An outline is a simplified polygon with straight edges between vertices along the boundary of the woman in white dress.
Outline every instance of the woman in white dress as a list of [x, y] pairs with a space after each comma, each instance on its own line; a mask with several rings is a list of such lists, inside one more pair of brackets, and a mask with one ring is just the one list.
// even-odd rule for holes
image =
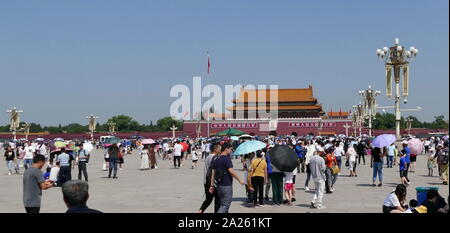
[[347, 160], [349, 161], [350, 177], [357, 177], [356, 170], [356, 161], [357, 153], [354, 147], [352, 146], [351, 145], [348, 149], [347, 154]]
[[145, 145], [143, 149], [141, 150], [140, 151], [141, 161], [141, 165], [140, 169], [143, 170], [149, 170], [149, 154], [148, 145]]

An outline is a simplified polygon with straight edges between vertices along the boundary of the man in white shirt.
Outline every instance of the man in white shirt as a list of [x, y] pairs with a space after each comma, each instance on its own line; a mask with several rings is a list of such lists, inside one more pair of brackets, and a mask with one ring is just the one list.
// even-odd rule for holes
[[309, 182], [311, 175], [311, 171], [309, 165], [310, 161], [312, 157], [316, 151], [316, 147], [311, 141], [307, 143], [307, 151], [305, 157], [305, 165], [307, 169], [307, 177], [305, 181], [305, 191], [309, 191]]
[[24, 161], [24, 165], [26, 169], [27, 169], [32, 166], [33, 162], [32, 161], [35, 155], [35, 151], [36, 152], [34, 145], [33, 147], [30, 142], [27, 142], [27, 143], [24, 149], [25, 151], [24, 158], [23, 156]]
[[[179, 141], [177, 141], [174, 147], [174, 155], [173, 159], [174, 163], [174, 167], [177, 168], [177, 167], [180, 168], [181, 159], [182, 155], [183, 146], [181, 145]], [[178, 167], [177, 165], [178, 162]]]
[[48, 157], [47, 148], [45, 144], [41, 144], [39, 147], [39, 152], [42, 156], [43, 154], [46, 158]]
[[319, 149], [311, 159], [309, 164], [311, 171], [311, 175], [315, 185], [315, 190], [316, 190], [311, 203], [311, 207], [314, 208], [321, 209], [325, 208], [322, 204], [323, 195], [324, 193], [326, 176], [325, 175], [326, 167], [324, 158], [321, 157], [325, 155], [324, 149]]
[[336, 158], [338, 167], [340, 168], [338, 169], [341, 169], [342, 157], [343, 156], [345, 155], [344, 148], [343, 149], [343, 144], [341, 143], [342, 144], [337, 144], [335, 150], [334, 149], [334, 154]]

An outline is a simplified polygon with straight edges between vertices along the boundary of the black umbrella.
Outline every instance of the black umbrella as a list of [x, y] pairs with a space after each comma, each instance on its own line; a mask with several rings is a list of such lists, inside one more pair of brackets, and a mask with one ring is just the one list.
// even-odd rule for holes
[[278, 169], [283, 172], [292, 172], [298, 165], [297, 155], [293, 149], [286, 145], [276, 145], [269, 151], [270, 159], [271, 163]]

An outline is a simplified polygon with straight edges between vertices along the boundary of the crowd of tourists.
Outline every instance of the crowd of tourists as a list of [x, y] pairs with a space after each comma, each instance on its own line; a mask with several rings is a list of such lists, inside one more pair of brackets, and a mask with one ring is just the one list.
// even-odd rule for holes
[[[39, 212], [41, 191], [52, 187], [64, 187], [65, 183], [72, 181], [72, 169], [78, 168], [78, 179], [88, 181], [88, 168], [90, 153], [95, 146], [104, 150], [104, 161], [102, 169], [108, 172], [108, 178], [118, 179], [118, 171], [123, 169], [125, 155], [129, 155], [135, 150], [140, 159], [140, 171], [158, 169], [158, 161], [170, 160], [174, 169], [180, 169], [188, 161], [191, 169], [197, 169], [199, 160], [204, 161], [203, 174], [203, 187], [205, 198], [198, 212], [203, 213], [214, 200], [214, 213], [228, 213], [233, 199], [233, 178], [246, 188], [246, 205], [258, 208], [270, 204], [292, 206], [295, 200], [299, 174], [304, 174], [305, 182], [301, 184], [307, 193], [313, 188], [314, 193], [309, 204], [311, 208], [324, 209], [324, 194], [331, 194], [335, 191], [344, 166], [348, 169], [350, 177], [358, 177], [357, 168], [368, 161], [373, 172], [372, 186], [383, 186], [383, 169], [399, 168], [400, 184], [395, 191], [390, 193], [383, 206], [383, 212], [405, 212], [404, 190], [413, 182], [408, 174], [415, 172], [417, 154], [412, 154], [408, 144], [408, 139], [404, 140], [399, 147], [394, 143], [380, 148], [372, 145], [372, 140], [365, 138], [340, 137], [288, 136], [281, 137], [269, 136], [262, 138], [247, 135], [239, 138], [231, 137], [168, 139], [161, 139], [147, 143], [143, 140], [136, 140], [131, 143], [120, 143], [104, 144], [97, 142], [87, 142], [66, 141], [62, 147], [57, 147], [53, 144], [38, 141], [16, 142], [6, 142], [1, 145], [5, 150], [5, 158], [9, 175], [18, 174], [24, 169], [24, 205], [27, 212]], [[448, 184], [448, 138], [433, 138], [423, 139], [424, 153], [427, 157], [428, 176], [433, 176], [436, 166], [443, 184]], [[281, 170], [270, 160], [276, 145], [289, 147], [297, 156], [294, 170]], [[259, 141], [265, 144], [264, 148], [245, 154], [235, 154], [236, 149], [242, 144], [249, 141]], [[232, 159], [239, 159], [244, 175], [236, 172]], [[430, 207], [443, 212], [442, 198], [438, 198], [441, 208]], [[437, 196], [431, 192], [430, 200]], [[394, 200], [394, 193], [398, 200]], [[45, 174], [40, 170], [44, 168]], [[32, 184], [36, 181], [39, 185]], [[86, 143], [90, 148], [86, 149]]]

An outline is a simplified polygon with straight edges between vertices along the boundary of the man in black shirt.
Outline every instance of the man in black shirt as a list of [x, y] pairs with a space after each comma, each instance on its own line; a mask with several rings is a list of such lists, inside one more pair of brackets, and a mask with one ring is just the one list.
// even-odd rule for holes
[[364, 166], [365, 164], [365, 155], [367, 147], [366, 148], [365, 142], [361, 141], [357, 146], [356, 148], [358, 156], [358, 163], [359, 165], [361, 161], [361, 157], [363, 160]]
[[[382, 175], [383, 161], [382, 157], [384, 157], [384, 153], [382, 153], [381, 149], [377, 147], [375, 147], [374, 149], [373, 147], [372, 153], [371, 164], [373, 161], [373, 182], [372, 186], [376, 186], [375, 182], [378, 174], [379, 179], [379, 183], [378, 186], [382, 187], [382, 181], [383, 177]], [[386, 148], [384, 148], [384, 151], [386, 151]]]

